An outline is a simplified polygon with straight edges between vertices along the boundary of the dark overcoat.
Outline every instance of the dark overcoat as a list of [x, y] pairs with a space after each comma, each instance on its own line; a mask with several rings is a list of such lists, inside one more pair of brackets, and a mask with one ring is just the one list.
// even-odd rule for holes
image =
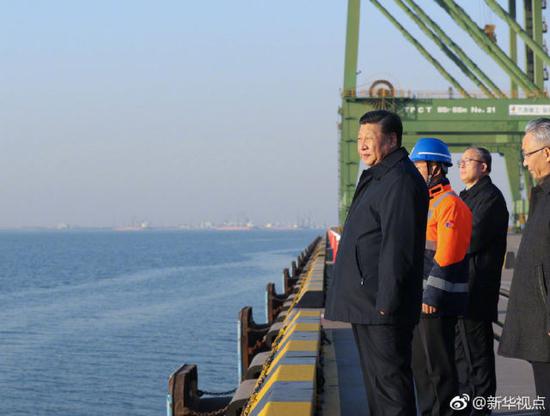
[[326, 319], [362, 324], [402, 324], [417, 323], [421, 307], [422, 291], [423, 255], [425, 246], [426, 226], [428, 206], [428, 194], [425, 182], [409, 158], [406, 149], [400, 148], [389, 154], [378, 164], [362, 173], [342, 233], [331, 286], [328, 291], [325, 314]]
[[550, 335], [550, 300], [548, 290], [550, 286], [550, 175], [543, 182], [532, 189], [530, 201], [529, 216], [523, 232], [522, 239], [517, 253], [505, 323], [499, 348], [499, 353], [504, 356], [540, 362], [550, 362]]
[[468, 206], [473, 213], [472, 235], [469, 250], [469, 288], [468, 307], [466, 316], [470, 319], [489, 321], [496, 321], [498, 313], [498, 303], [502, 269], [506, 248], [509, 215], [504, 197], [501, 192], [492, 182], [489, 176], [485, 176], [469, 189], [461, 192], [460, 197]]

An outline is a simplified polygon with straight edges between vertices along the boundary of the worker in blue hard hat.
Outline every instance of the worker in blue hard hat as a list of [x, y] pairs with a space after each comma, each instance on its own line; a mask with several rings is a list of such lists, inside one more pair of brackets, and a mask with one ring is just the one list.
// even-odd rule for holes
[[458, 395], [458, 382], [455, 364], [455, 329], [458, 316], [463, 316], [467, 308], [468, 285], [468, 266], [466, 254], [470, 243], [472, 228], [472, 215], [470, 209], [454, 192], [446, 176], [448, 167], [452, 166], [451, 155], [447, 145], [438, 138], [423, 138], [418, 140], [411, 153], [410, 157], [427, 184], [430, 197], [424, 259], [424, 284], [421, 319], [414, 331], [412, 353], [412, 367], [417, 393], [417, 402], [422, 415], [456, 415], [456, 406], [451, 407], [451, 400]]

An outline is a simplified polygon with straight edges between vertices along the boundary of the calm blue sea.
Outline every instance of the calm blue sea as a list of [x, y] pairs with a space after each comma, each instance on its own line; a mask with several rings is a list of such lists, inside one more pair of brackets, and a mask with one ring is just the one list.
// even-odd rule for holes
[[99, 231], [29, 232], [0, 232], [0, 416], [23, 415], [164, 415], [168, 375], [183, 363], [196, 363], [199, 367], [199, 388], [206, 390], [224, 390], [234, 388], [237, 382], [237, 315], [241, 307], [252, 304], [256, 322], [265, 321], [265, 284], [274, 281], [280, 292], [282, 271], [321, 231], [301, 230], [297, 231], [169, 231], [121, 232]]

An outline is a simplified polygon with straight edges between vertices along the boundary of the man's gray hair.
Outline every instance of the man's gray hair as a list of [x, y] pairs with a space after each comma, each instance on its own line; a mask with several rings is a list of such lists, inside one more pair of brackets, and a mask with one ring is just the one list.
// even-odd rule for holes
[[541, 146], [550, 146], [550, 118], [538, 118], [528, 122], [525, 128], [525, 133], [531, 133], [534, 137], [536, 142]]

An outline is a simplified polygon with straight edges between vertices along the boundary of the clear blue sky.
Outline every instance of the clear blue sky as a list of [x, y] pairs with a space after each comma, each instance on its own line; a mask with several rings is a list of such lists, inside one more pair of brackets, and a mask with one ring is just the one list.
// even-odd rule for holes
[[[0, 227], [53, 226], [59, 223], [87, 226], [123, 225], [146, 219], [154, 225], [174, 225], [208, 220], [218, 222], [246, 217], [259, 224], [268, 221], [294, 221], [299, 217], [309, 217], [316, 222], [335, 223], [337, 218], [337, 110], [342, 82], [346, 10], [346, 1], [159, 1], [0, 1], [0, 169]], [[372, 5], [363, 0], [359, 84], [368, 85], [373, 79], [384, 78], [405, 89], [446, 91], [448, 83], [411, 47]], [[431, 1], [427, 9], [482, 65], [508, 90], [506, 78]], [[479, 1], [460, 1], [480, 24], [496, 22], [500, 46], [507, 47], [505, 26]], [[437, 57], [440, 51], [417, 31], [412, 30]], [[392, 1], [382, 2], [412, 29]]]

